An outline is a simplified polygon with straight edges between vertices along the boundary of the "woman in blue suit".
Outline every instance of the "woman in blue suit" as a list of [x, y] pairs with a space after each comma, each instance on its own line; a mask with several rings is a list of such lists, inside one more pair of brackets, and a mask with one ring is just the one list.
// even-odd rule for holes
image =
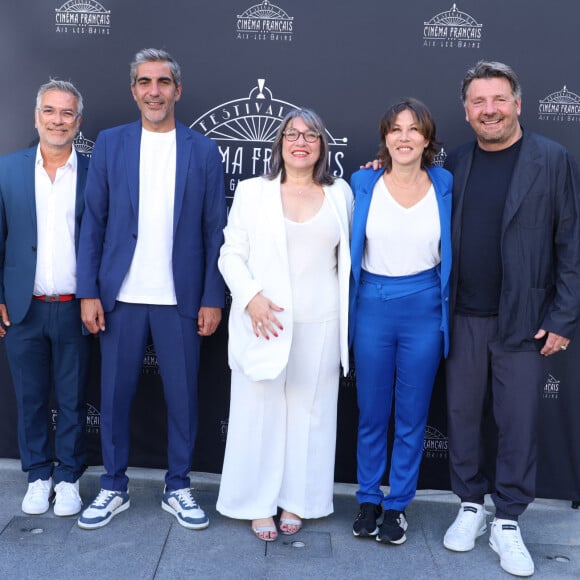
[[[448, 353], [448, 303], [451, 256], [450, 226], [452, 177], [449, 172], [433, 165], [436, 149], [435, 123], [427, 107], [418, 100], [407, 98], [389, 108], [379, 124], [382, 139], [378, 156], [382, 166], [379, 170], [363, 169], [353, 174], [351, 184], [355, 196], [351, 250], [352, 270], [350, 300], [350, 338], [354, 347], [359, 415], [357, 465], [359, 511], [353, 526], [354, 536], [376, 536], [376, 541], [401, 545], [406, 539], [407, 523], [404, 510], [415, 495], [423, 447], [423, 441], [433, 385], [442, 353]], [[380, 487], [387, 465], [387, 433], [394, 393], [394, 438], [389, 477], [390, 493], [385, 497]]]

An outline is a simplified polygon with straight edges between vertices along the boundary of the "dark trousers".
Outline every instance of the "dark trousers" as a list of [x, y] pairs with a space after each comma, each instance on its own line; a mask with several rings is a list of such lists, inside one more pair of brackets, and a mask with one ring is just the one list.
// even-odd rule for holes
[[188, 474], [191, 468], [197, 427], [197, 386], [201, 338], [198, 336], [196, 320], [180, 316], [176, 306], [160, 306], [117, 302], [113, 311], [106, 314], [106, 331], [101, 334], [102, 376], [101, 387], [101, 440], [104, 465], [106, 472], [101, 478], [101, 487], [109, 490], [126, 491], [128, 487], [128, 478], [125, 473], [128, 466], [129, 456], [131, 406], [139, 382], [145, 349], [149, 335], [151, 334], [157, 355], [168, 413], [168, 469], [165, 480], [168, 491], [190, 487]]
[[[28, 312], [23, 321], [8, 328], [6, 336], [6, 350], [16, 396], [18, 419], [18, 439], [22, 468], [28, 475], [28, 482], [53, 477], [55, 484], [62, 481], [75, 482], [85, 469], [85, 445], [84, 434], [86, 419], [85, 393], [88, 377], [92, 339], [82, 334], [79, 303], [76, 299], [68, 302], [42, 302], [33, 299]], [[51, 448], [50, 437], [51, 426], [49, 405], [51, 392], [53, 388], [57, 414], [54, 437], [54, 453]]]
[[[483, 503], [484, 495], [491, 492], [496, 508], [496, 518], [516, 519], [535, 498], [538, 411], [542, 382], [545, 378], [545, 358], [536, 351], [510, 351], [503, 348], [497, 338], [497, 317], [475, 317], [456, 315], [452, 321], [450, 352], [446, 365], [450, 473], [452, 490], [464, 501]], [[485, 450], [484, 419], [486, 406], [490, 404], [497, 431], [497, 452], [495, 460], [495, 477], [490, 477], [485, 468]]]

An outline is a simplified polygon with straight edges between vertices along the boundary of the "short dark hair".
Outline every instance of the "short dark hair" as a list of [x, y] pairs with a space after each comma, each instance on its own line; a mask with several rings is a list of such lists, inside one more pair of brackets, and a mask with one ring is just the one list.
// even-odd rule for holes
[[407, 97], [389, 107], [381, 119], [379, 127], [380, 128], [381, 140], [377, 157], [382, 162], [382, 166], [388, 171], [392, 166], [392, 159], [385, 142], [386, 135], [391, 132], [395, 124], [397, 116], [403, 111], [408, 110], [411, 112], [418, 126], [419, 131], [429, 143], [425, 148], [422, 155], [422, 165], [427, 166], [433, 165], [435, 157], [437, 153], [436, 127], [435, 122], [429, 110], [425, 104], [415, 98]]
[[280, 174], [282, 183], [286, 180], [286, 175], [282, 153], [282, 144], [286, 127], [294, 119], [301, 118], [310, 130], [317, 132], [320, 137], [320, 155], [313, 169], [313, 181], [320, 185], [330, 185], [335, 182], [330, 170], [328, 156], [329, 148], [326, 129], [322, 120], [314, 111], [304, 108], [300, 108], [289, 112], [282, 120], [272, 144], [272, 152], [270, 160], [270, 168], [266, 175], [267, 178], [274, 179]]
[[465, 105], [468, 91], [470, 85], [473, 80], [478, 79], [504, 78], [509, 81], [511, 88], [513, 97], [517, 100], [521, 99], [522, 93], [522, 89], [517, 75], [513, 69], [508, 65], [500, 62], [492, 61], [485, 61], [481, 60], [473, 67], [468, 70], [462, 82], [461, 91], [461, 96], [463, 104]]
[[169, 53], [161, 49], [147, 48], [139, 51], [135, 56], [133, 61], [130, 66], [130, 73], [131, 85], [135, 86], [137, 79], [137, 69], [139, 65], [148, 62], [167, 62], [171, 71], [175, 85], [178, 86], [181, 84], [181, 70], [179, 65]]

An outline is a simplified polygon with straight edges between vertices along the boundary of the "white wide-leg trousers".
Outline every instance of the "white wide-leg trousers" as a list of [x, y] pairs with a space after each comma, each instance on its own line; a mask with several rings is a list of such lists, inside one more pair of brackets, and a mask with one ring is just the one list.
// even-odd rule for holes
[[287, 366], [276, 379], [256, 382], [250, 380], [241, 373], [232, 371], [230, 412], [226, 448], [217, 508], [219, 512], [228, 517], [252, 520], [275, 515], [278, 507], [304, 518], [318, 518], [332, 513], [336, 435], [337, 404], [340, 367], [339, 340], [339, 320], [320, 323], [294, 323], [293, 340]]

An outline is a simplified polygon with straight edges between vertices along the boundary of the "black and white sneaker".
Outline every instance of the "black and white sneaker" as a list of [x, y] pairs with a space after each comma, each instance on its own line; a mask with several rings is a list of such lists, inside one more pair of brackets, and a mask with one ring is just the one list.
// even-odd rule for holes
[[363, 537], [374, 536], [378, 533], [380, 524], [382, 519], [383, 510], [381, 505], [374, 504], [369, 502], [361, 503], [359, 512], [355, 519], [353, 526], [353, 535], [357, 537]]
[[376, 536], [376, 541], [382, 543], [389, 543], [399, 545], [404, 543], [407, 539], [405, 533], [408, 527], [408, 524], [404, 513], [396, 510], [385, 510], [383, 522], [380, 526], [378, 533]]

